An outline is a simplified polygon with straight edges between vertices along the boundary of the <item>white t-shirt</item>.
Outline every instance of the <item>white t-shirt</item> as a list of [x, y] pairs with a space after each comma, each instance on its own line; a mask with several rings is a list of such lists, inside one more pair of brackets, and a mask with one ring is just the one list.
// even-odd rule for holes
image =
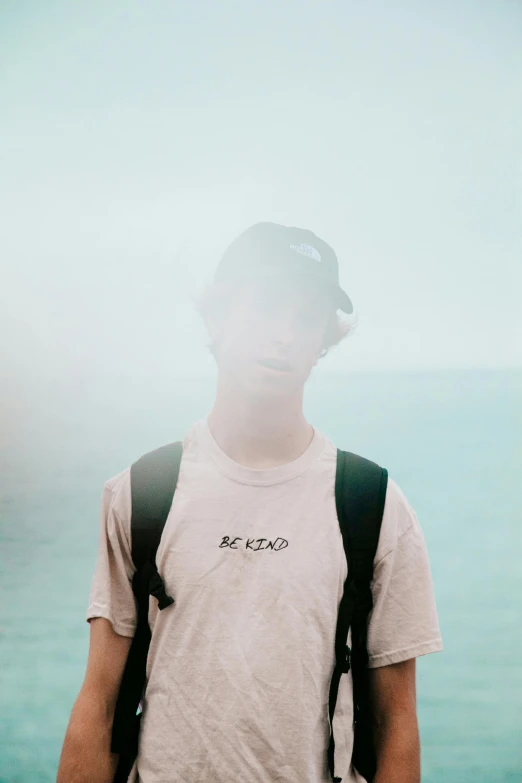
[[[138, 757], [129, 780], [146, 783], [330, 783], [327, 756], [329, 738], [328, 695], [335, 659], [334, 644], [336, 624], [347, 568], [335, 503], [336, 446], [316, 429], [309, 448], [294, 462], [261, 471], [234, 463], [217, 445], [205, 419], [194, 424], [185, 438], [177, 488], [157, 554], [157, 566], [174, 604], [159, 612], [155, 597], [150, 599], [149, 621], [152, 631]], [[368, 630], [369, 667], [382, 666], [443, 650], [425, 540], [416, 516], [396, 482], [389, 479], [372, 587], [374, 603]], [[136, 609], [132, 588], [130, 467], [104, 483], [99, 550], [86, 618], [107, 617], [116, 632], [132, 638], [136, 625]], [[336, 742], [336, 773], [347, 783], [362, 783], [350, 764], [353, 740], [352, 672], [341, 677], [333, 728]]]

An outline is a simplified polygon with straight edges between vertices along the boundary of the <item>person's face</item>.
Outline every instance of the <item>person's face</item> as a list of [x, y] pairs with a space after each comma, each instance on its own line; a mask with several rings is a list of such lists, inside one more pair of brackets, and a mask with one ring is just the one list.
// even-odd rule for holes
[[[235, 387], [255, 396], [265, 396], [271, 394], [288, 394], [303, 387], [318, 359], [329, 320], [335, 315], [335, 308], [329, 294], [313, 281], [278, 274], [267, 279], [246, 282], [239, 288], [236, 300], [230, 302], [230, 307], [214, 335], [217, 339], [217, 360], [219, 369]], [[268, 366], [273, 362], [280, 366]]]

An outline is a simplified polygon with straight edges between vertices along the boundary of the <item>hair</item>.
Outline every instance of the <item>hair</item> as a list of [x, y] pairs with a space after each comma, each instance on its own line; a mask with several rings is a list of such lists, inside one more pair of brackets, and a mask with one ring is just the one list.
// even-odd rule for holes
[[[234, 300], [234, 294], [240, 284], [239, 282], [216, 282], [205, 287], [200, 295], [192, 297], [195, 308], [205, 322], [210, 317], [220, 317], [226, 312], [230, 302]], [[355, 330], [357, 323], [355, 318], [348, 319], [342, 316], [337, 311], [333, 310], [326, 329], [321, 350], [318, 359], [324, 358], [330, 351]], [[216, 346], [213, 341], [207, 347], [216, 360]]]

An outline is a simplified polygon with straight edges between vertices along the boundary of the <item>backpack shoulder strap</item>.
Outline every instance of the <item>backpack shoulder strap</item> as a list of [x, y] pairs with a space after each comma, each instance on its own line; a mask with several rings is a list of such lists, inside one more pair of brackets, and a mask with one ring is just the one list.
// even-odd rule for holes
[[170, 510], [179, 474], [182, 454], [182, 442], [176, 442], [147, 453], [131, 465], [131, 496], [132, 502], [131, 525], [131, 545], [132, 557], [136, 570], [131, 581], [137, 609], [137, 626], [128, 655], [120, 686], [112, 727], [111, 751], [120, 755], [113, 783], [126, 783], [137, 753], [141, 714], [138, 710], [146, 681], [146, 665], [151, 636], [148, 618], [150, 594], [157, 598], [160, 611], [175, 603], [165, 592], [165, 586], [156, 566], [156, 556], [162, 533]]
[[182, 453], [182, 442], [176, 442], [161, 447], [144, 455], [131, 465], [131, 484], [132, 506], [131, 528], [132, 558], [136, 569], [141, 569], [148, 558], [154, 561], [173, 498], [178, 478]]
[[[371, 587], [374, 560], [378, 544], [387, 488], [388, 476], [387, 470], [373, 462], [353, 453], [338, 450], [335, 488], [336, 506], [348, 568], [347, 576], [339, 609], [335, 643], [336, 662], [330, 688], [329, 709], [331, 730], [328, 757], [331, 776], [334, 781], [341, 781], [334, 774], [334, 753], [333, 718], [341, 674], [352, 669], [354, 701], [354, 747], [352, 762], [358, 771], [370, 783], [375, 773], [375, 757], [372, 739], [369, 693], [367, 639], [367, 623], [369, 614], [373, 606]], [[350, 626], [352, 631], [352, 650], [347, 645], [347, 639]]]
[[335, 489], [337, 510], [344, 547], [351, 572], [347, 577], [354, 582], [358, 592], [362, 592], [366, 601], [363, 606], [357, 606], [367, 615], [373, 605], [370, 586], [373, 575], [373, 564], [379, 539], [388, 481], [388, 471], [374, 462], [349, 452], [338, 451], [338, 463]]

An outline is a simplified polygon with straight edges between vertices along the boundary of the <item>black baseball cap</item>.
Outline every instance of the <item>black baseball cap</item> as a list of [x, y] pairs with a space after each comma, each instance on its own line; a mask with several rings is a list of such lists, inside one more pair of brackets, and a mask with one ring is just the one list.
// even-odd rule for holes
[[324, 285], [333, 295], [337, 308], [348, 314], [353, 312], [353, 306], [349, 296], [340, 288], [338, 261], [335, 253], [331, 247], [309, 230], [267, 222], [261, 222], [250, 227], [237, 237], [227, 249], [220, 260], [215, 275], [215, 282], [231, 280], [249, 279], [274, 269], [287, 272], [305, 275]]

